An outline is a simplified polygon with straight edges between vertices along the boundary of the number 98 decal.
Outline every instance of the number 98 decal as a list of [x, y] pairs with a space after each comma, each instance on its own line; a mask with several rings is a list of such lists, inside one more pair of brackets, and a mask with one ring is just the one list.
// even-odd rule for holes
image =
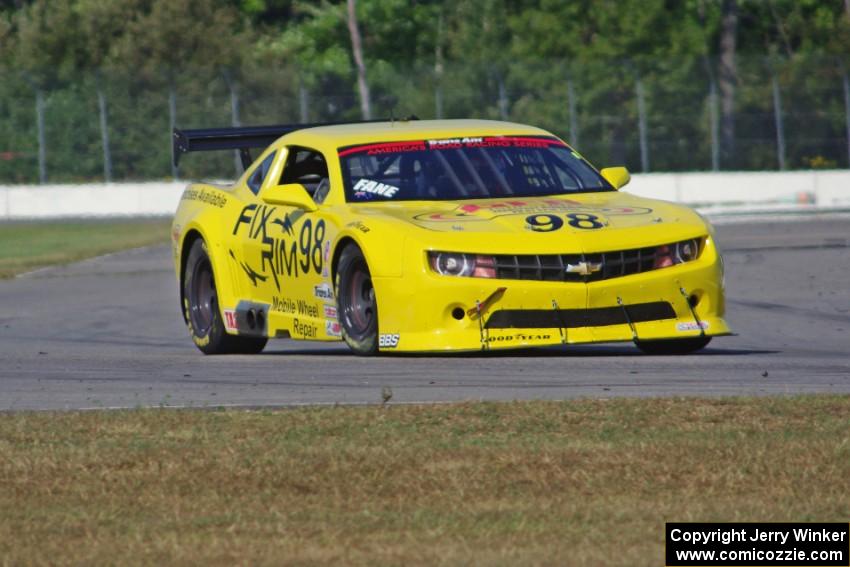
[[[564, 220], [560, 216], [552, 214], [537, 214], [526, 217], [527, 228], [532, 231], [537, 232], [550, 232], [558, 230], [564, 226]], [[570, 213], [565, 215], [568, 225], [574, 228], [589, 230], [603, 228], [606, 224], [598, 215], [583, 213]]]
[[529, 229], [536, 232], [549, 232], [557, 230], [563, 226], [564, 222], [561, 218], [555, 215], [547, 214], [537, 214], [528, 216], [526, 220]]

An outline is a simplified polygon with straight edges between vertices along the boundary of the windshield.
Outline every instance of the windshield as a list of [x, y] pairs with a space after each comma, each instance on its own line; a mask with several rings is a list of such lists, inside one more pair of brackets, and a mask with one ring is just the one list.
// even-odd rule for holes
[[593, 191], [608, 191], [613, 189], [582, 157], [556, 138], [532, 136], [499, 136], [379, 143], [339, 148], [347, 202], [426, 200], [449, 200], [509, 197], [548, 196]]

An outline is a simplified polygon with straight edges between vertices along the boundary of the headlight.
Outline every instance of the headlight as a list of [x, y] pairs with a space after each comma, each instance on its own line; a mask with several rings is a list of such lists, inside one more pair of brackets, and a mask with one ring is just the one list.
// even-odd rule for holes
[[663, 268], [694, 260], [698, 257], [700, 252], [701, 238], [697, 238], [679, 242], [668, 245], [659, 246], [656, 250], [653, 267], [653, 269]]
[[444, 275], [467, 277], [496, 278], [495, 258], [491, 256], [468, 254], [430, 251], [428, 254], [429, 264], [432, 270], [439, 274]]
[[680, 242], [675, 244], [676, 252], [676, 257], [677, 263], [687, 262], [696, 259], [699, 254], [699, 239], [688, 240]]

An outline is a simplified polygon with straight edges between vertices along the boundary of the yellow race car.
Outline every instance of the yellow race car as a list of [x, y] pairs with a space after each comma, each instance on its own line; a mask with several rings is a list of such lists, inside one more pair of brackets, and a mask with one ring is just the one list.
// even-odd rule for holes
[[471, 351], [551, 345], [630, 341], [649, 353], [687, 353], [704, 347], [713, 336], [731, 334], [724, 316], [723, 265], [710, 224], [692, 210], [668, 202], [644, 199], [619, 191], [631, 178], [623, 166], [596, 170], [579, 153], [547, 131], [520, 124], [478, 120], [410, 120], [376, 122], [189, 130], [174, 131], [174, 159], [193, 151], [240, 150], [245, 172], [233, 185], [192, 184], [184, 191], [172, 226], [173, 254], [185, 320], [194, 343], [206, 354], [260, 352], [270, 337], [345, 342], [355, 353]]

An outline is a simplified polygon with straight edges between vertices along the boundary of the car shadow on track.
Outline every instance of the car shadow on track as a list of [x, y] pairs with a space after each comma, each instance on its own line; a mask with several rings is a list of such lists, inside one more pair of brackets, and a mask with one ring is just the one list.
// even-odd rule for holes
[[[652, 355], [643, 353], [636, 347], [630, 344], [619, 345], [567, 346], [533, 347], [520, 349], [501, 349], [485, 351], [410, 353], [381, 352], [374, 358], [393, 359], [416, 358], [527, 358], [560, 357], [572, 358], [577, 357], [617, 357], [662, 358], [685, 357], [693, 358], [719, 356], [738, 356], [776, 354], [782, 352], [778, 350], [707, 347], [699, 352], [683, 355]], [[262, 353], [263, 356], [275, 356], [286, 355], [334, 357], [358, 357], [345, 347], [335, 346], [333, 348], [299, 349], [283, 349], [267, 350]]]
[[699, 352], [685, 355], [653, 355], [644, 353], [635, 347], [629, 346], [597, 346], [591, 347], [583, 346], [579, 347], [573, 346], [539, 347], [535, 348], [449, 353], [381, 353], [381, 355], [396, 358], [422, 358], [445, 357], [470, 358], [532, 358], [555, 357], [575, 358], [586, 357], [627, 357], [646, 358], [650, 357], [659, 358], [688, 357], [696, 358], [710, 356], [738, 356], [764, 354], [776, 354], [781, 351], [742, 349], [707, 348]]

